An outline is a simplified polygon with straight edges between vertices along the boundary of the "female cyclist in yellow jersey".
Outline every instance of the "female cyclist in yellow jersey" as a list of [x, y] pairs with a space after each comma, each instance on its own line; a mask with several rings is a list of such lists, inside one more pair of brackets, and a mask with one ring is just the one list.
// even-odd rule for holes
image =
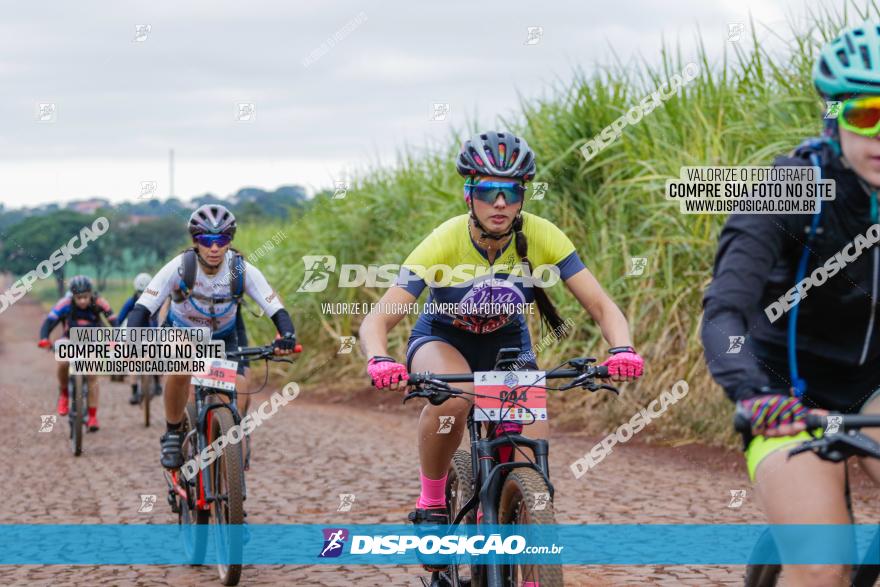
[[[462, 373], [492, 369], [499, 348], [520, 347], [525, 368], [535, 368], [522, 305], [535, 301], [546, 325], [557, 330], [564, 324], [543, 288], [561, 279], [600, 327], [612, 350], [606, 364], [614, 380], [633, 380], [642, 374], [642, 358], [633, 350], [627, 320], [580, 259], [571, 241], [550, 221], [522, 211], [526, 183], [535, 177], [535, 155], [524, 140], [509, 133], [485, 132], [465, 142], [457, 160], [457, 171], [466, 178], [464, 189], [469, 213], [449, 219], [432, 232], [406, 259], [396, 285], [388, 289], [374, 311], [367, 315], [360, 329], [361, 342], [368, 358], [368, 371], [376, 388], [400, 389], [409, 372]], [[463, 398], [452, 398], [441, 406], [426, 405], [420, 417], [418, 438], [421, 492], [412, 520], [417, 523], [448, 523], [445, 507], [445, 482], [452, 455], [462, 439], [470, 402]], [[429, 307], [421, 315], [411, 335], [405, 365], [387, 356], [387, 334], [404, 316], [387, 311], [412, 305], [426, 287], [430, 287]], [[455, 416], [452, 432], [437, 435], [437, 422], [439, 416]], [[546, 438], [548, 424], [536, 422], [528, 432], [531, 437]], [[468, 392], [473, 385], [460, 384]]]

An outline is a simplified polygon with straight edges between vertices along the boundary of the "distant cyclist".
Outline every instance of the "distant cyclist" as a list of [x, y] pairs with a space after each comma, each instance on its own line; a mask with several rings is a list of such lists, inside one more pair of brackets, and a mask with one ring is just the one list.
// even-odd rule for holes
[[[41, 326], [38, 345], [42, 348], [49, 348], [52, 344], [49, 337], [53, 329], [59, 324], [63, 324], [63, 333], [59, 340], [68, 338], [71, 327], [96, 327], [108, 325], [102, 322], [102, 316], [111, 327], [117, 323], [114, 314], [107, 300], [97, 295], [89, 278], [79, 274], [71, 279], [69, 285], [69, 294], [58, 301], [49, 313]], [[57, 406], [58, 415], [67, 415], [69, 411], [69, 361], [58, 361], [57, 374], [59, 385], [59, 396]], [[86, 375], [89, 392], [87, 425], [90, 431], [96, 431], [100, 428], [97, 417], [99, 388], [97, 375]]]
[[[615, 380], [632, 380], [642, 375], [643, 361], [633, 348], [626, 318], [585, 266], [570, 239], [550, 221], [522, 211], [527, 182], [535, 178], [535, 154], [523, 139], [508, 133], [486, 132], [466, 140], [457, 159], [457, 171], [465, 177], [464, 196], [470, 212], [451, 218], [432, 231], [405, 260], [397, 284], [389, 289], [362, 324], [359, 335], [368, 360], [367, 370], [376, 388], [398, 389], [406, 380], [408, 372], [461, 373], [493, 369], [498, 350], [505, 347], [521, 348], [523, 367], [535, 369], [531, 342], [522, 305], [535, 302], [546, 325], [557, 330], [564, 324], [543, 287], [524, 276], [538, 276], [538, 268], [543, 266], [558, 275], [585, 310], [591, 315], [612, 347], [606, 364]], [[445, 485], [452, 456], [462, 440], [471, 400], [454, 397], [441, 406], [425, 405], [418, 426], [421, 492], [410, 520], [417, 524], [447, 524]], [[430, 288], [429, 302], [452, 304], [450, 313], [422, 312], [410, 336], [405, 365], [388, 356], [387, 334], [405, 315], [391, 311], [412, 305], [426, 288]], [[435, 434], [440, 416], [455, 416], [449, 434]], [[548, 431], [546, 422], [533, 423], [529, 436], [545, 439]], [[450, 267], [453, 275], [437, 276], [425, 268]], [[460, 384], [461, 388], [472, 392], [472, 384]], [[443, 570], [443, 565], [427, 569]]]
[[[139, 273], [135, 278], [133, 282], [134, 290], [134, 294], [126, 300], [120, 311], [117, 320], [120, 326], [122, 326], [133, 308], [135, 304], [151, 281], [152, 277], [147, 273]], [[136, 382], [131, 383], [132, 390], [132, 394], [129, 400], [130, 404], [135, 405], [140, 403], [140, 398], [138, 392], [138, 386]], [[157, 312], [150, 317], [147, 327], [158, 327]], [[156, 384], [153, 390], [154, 395], [161, 395], [161, 388], [159, 382], [159, 376], [155, 374]]]
[[[809, 438], [803, 420], [810, 408], [846, 412], [880, 412], [880, 325], [876, 324], [880, 274], [880, 262], [877, 190], [880, 185], [880, 24], [875, 22], [847, 29], [822, 49], [813, 69], [813, 81], [823, 100], [842, 102], [839, 117], [826, 119], [822, 138], [806, 142], [788, 156], [776, 159], [775, 166], [819, 166], [822, 178], [836, 181], [836, 200], [822, 202], [819, 214], [739, 214], [730, 216], [720, 235], [712, 282], [705, 293], [702, 332], [706, 361], [714, 378], [752, 421], [752, 434], [745, 451], [748, 472], [770, 524], [850, 524], [844, 491], [845, 465], [830, 463], [809, 452], [787, 459], [788, 448]], [[837, 565], [786, 565], [784, 575], [793, 585], [849, 585], [848, 572]], [[779, 300], [806, 278], [814, 285], [798, 302], [785, 309]], [[863, 467], [875, 480], [880, 480], [880, 467], [876, 461], [864, 460]], [[738, 353], [728, 352], [733, 340], [741, 341], [745, 341]], [[865, 434], [877, 437], [877, 431], [864, 430]]]
[[[262, 273], [229, 247], [237, 229], [235, 216], [225, 206], [209, 204], [200, 207], [192, 213], [187, 225], [194, 247], [177, 256], [160, 270], [152, 279], [130, 313], [127, 324], [131, 327], [143, 326], [170, 294], [172, 301], [164, 326], [189, 327], [208, 327], [212, 332], [212, 339], [224, 341], [227, 352], [235, 350], [240, 346], [237, 323], [242, 295], [250, 296], [273, 321], [278, 332], [274, 345], [276, 354], [292, 354], [296, 341], [294, 327], [276, 292], [271, 288]], [[161, 464], [167, 468], [180, 468], [183, 464], [181, 426], [190, 389], [190, 375], [167, 375], [165, 391], [165, 407], [167, 430], [161, 440]], [[246, 362], [239, 361], [236, 390], [243, 395], [245, 406], [248, 399], [245, 375]]]

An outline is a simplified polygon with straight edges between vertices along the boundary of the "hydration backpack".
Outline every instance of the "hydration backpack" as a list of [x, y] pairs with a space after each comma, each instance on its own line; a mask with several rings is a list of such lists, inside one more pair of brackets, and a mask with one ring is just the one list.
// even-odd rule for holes
[[[190, 298], [197, 271], [198, 263], [197, 251], [191, 248], [184, 251], [180, 271], [179, 289], [172, 289], [172, 298], [176, 303]], [[232, 249], [234, 254], [232, 263], [230, 289], [230, 298], [215, 297], [214, 300], [219, 302], [232, 301], [239, 303], [244, 293], [245, 273], [245, 264], [243, 256], [236, 250]]]

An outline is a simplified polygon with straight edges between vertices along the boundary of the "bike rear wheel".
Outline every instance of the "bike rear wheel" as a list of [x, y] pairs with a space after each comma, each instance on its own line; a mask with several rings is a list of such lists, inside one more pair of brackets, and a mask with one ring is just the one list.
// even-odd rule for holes
[[137, 379], [137, 383], [141, 406], [143, 410], [145, 427], [150, 427], [150, 406], [152, 394], [152, 386], [153, 376], [149, 375], [139, 375]]
[[82, 452], [82, 441], [84, 429], [84, 418], [85, 404], [84, 399], [87, 393], [85, 378], [81, 376], [71, 375], [69, 378], [68, 390], [69, 402], [69, 415], [71, 446], [74, 456], [80, 456]]
[[[549, 489], [543, 477], [534, 469], [521, 468], [510, 471], [502, 488], [498, 511], [500, 524], [521, 524], [552, 525], [556, 524], [553, 504], [549, 497]], [[504, 585], [511, 587], [519, 587], [523, 581], [539, 582], [542, 587], [562, 587], [563, 583], [562, 567], [558, 565], [517, 565], [503, 565]]]
[[[176, 495], [180, 528], [183, 535], [184, 551], [191, 564], [199, 565], [203, 563], [207, 544], [207, 525], [210, 519], [210, 509], [197, 509], [196, 504], [198, 497], [200, 473], [196, 474], [192, 480], [187, 480], [183, 475], [182, 470], [177, 470], [178, 481], [184, 488], [187, 495], [186, 500], [181, 495]], [[191, 402], [187, 404], [183, 424], [184, 439], [182, 445], [182, 452], [185, 464], [196, 457], [198, 453], [197, 415], [195, 405]]]
[[[243, 464], [241, 443], [228, 443], [208, 469], [212, 483], [212, 488], [215, 498], [211, 506], [211, 519], [213, 526], [213, 533], [218, 559], [218, 571], [223, 585], [237, 585], [240, 579], [243, 538], [244, 509], [243, 504]], [[233, 416], [228, 409], [220, 408], [212, 411], [210, 442], [228, 433], [234, 424]]]

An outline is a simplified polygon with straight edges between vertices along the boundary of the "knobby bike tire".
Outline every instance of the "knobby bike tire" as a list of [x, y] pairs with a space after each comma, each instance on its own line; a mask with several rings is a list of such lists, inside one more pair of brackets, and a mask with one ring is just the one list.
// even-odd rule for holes
[[[237, 585], [240, 579], [242, 564], [228, 562], [241, 560], [243, 544], [242, 531], [227, 532], [224, 526], [233, 525], [241, 531], [244, 521], [242, 443], [227, 444], [218, 457], [209, 467], [214, 493], [217, 498], [212, 504], [211, 513], [215, 542], [218, 549], [218, 571], [223, 585]], [[233, 416], [228, 409], [220, 408], [212, 411], [210, 441], [228, 433], [234, 424]]]
[[82, 448], [84, 420], [83, 414], [84, 410], [85, 385], [85, 377], [74, 375], [69, 378], [68, 393], [70, 400], [69, 410], [70, 414], [69, 419], [71, 427], [71, 445], [74, 456], [80, 456], [82, 453]]
[[[446, 493], [448, 513], [451, 521], [455, 516], [470, 499], [473, 494], [473, 474], [471, 457], [469, 452], [461, 449], [455, 451], [447, 477]], [[460, 565], [456, 564], [449, 567], [449, 576], [453, 587], [485, 587], [485, 574], [483, 565]], [[476, 524], [476, 511], [470, 511], [461, 522], [465, 524]]]
[[144, 418], [144, 423], [145, 427], [150, 427], [150, 408], [152, 392], [151, 385], [153, 375], [140, 375], [138, 378], [138, 382], [140, 397], [140, 402], [142, 406]]
[[[543, 498], [542, 494], [549, 496], [549, 488], [541, 475], [533, 469], [519, 468], [509, 472], [502, 487], [498, 510], [500, 524], [521, 524], [556, 525], [553, 502]], [[529, 580], [540, 582], [541, 587], [563, 587], [563, 574], [561, 565], [541, 565], [526, 565], [537, 575]], [[518, 565], [504, 565], [505, 585], [511, 587], [519, 587], [524, 579], [522, 575], [525, 570]], [[544, 504], [542, 508], [536, 507], [538, 503]]]

